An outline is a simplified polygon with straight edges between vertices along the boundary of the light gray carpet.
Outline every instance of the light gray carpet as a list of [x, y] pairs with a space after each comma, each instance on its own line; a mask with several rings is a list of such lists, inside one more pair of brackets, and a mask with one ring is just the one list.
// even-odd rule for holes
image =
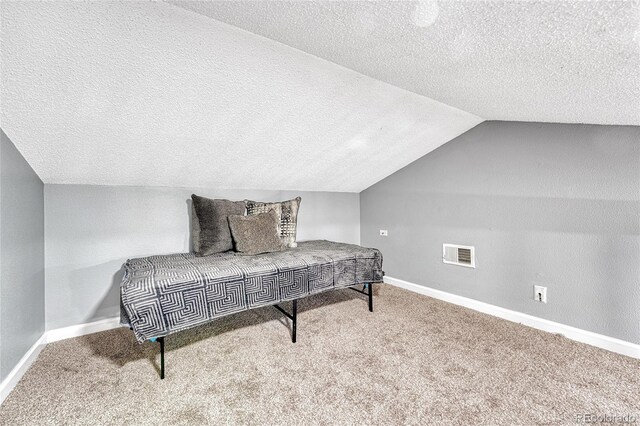
[[298, 344], [291, 344], [286, 323], [275, 309], [267, 307], [230, 316], [194, 330], [167, 338], [167, 379], [160, 381], [157, 374], [158, 344], [138, 345], [129, 329], [119, 329], [49, 344], [0, 409], [1, 425], [62, 424], [105, 425], [214, 424], [489, 424], [493, 425], [575, 424], [577, 413], [635, 415], [640, 423], [640, 361], [608, 352], [386, 285], [375, 296], [375, 313], [368, 313], [364, 297], [347, 289], [314, 296], [299, 302]]

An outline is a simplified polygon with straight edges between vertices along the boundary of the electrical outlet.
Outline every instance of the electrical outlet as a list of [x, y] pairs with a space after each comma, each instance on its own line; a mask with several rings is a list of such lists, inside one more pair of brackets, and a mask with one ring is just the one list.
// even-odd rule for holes
[[382, 228], [379, 232], [380, 236], [386, 236], [384, 237], [388, 236], [388, 230], [382, 230]]
[[538, 285], [534, 285], [534, 300], [538, 302], [545, 303], [547, 303], [547, 287], [542, 286]]

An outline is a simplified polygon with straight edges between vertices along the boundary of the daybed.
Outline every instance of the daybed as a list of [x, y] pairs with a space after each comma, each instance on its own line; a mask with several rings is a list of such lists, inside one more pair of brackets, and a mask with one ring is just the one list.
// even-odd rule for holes
[[[297, 300], [315, 293], [363, 284], [363, 290], [351, 288], [368, 296], [369, 310], [373, 311], [373, 283], [383, 281], [382, 256], [379, 250], [352, 245], [325, 241], [300, 242], [298, 247], [283, 251], [252, 256], [245, 256], [232, 252], [227, 252], [201, 257], [188, 253], [146, 257], [128, 260], [125, 265], [125, 273], [121, 286], [121, 298], [123, 310], [122, 323], [130, 327], [140, 343], [149, 340], [159, 342], [161, 351], [161, 378], [164, 378], [164, 337], [226, 315], [263, 306], [273, 305], [292, 320], [292, 342], [296, 342]], [[292, 301], [292, 314], [288, 313], [277, 304], [286, 301]]]

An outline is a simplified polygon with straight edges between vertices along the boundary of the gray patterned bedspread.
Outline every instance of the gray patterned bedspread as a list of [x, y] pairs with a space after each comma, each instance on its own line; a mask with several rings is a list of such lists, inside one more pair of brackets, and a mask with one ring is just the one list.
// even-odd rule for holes
[[244, 256], [231, 252], [202, 257], [197, 257], [192, 253], [153, 256], [128, 260], [124, 265], [125, 273], [121, 284], [122, 324], [132, 327], [138, 342], [167, 335], [205, 323], [213, 319], [237, 312], [299, 298], [324, 291], [365, 283], [383, 281], [382, 256], [379, 250], [352, 245], [325, 241], [299, 242], [298, 247], [281, 252], [250, 256]]

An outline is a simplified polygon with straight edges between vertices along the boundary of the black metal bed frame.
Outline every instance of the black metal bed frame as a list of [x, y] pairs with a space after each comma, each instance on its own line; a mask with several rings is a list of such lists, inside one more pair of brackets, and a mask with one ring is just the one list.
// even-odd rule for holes
[[[294, 299], [292, 302], [292, 313], [290, 314], [277, 304], [271, 306], [273, 306], [293, 322], [291, 332], [292, 343], [296, 343], [297, 321], [297, 305], [298, 299]], [[158, 342], [160, 345], [160, 379], [165, 379], [165, 337], [159, 337], [150, 339], [151, 342]], [[370, 312], [373, 312], [373, 283], [364, 283], [362, 290], [353, 287], [346, 287], [352, 290], [365, 295], [368, 296], [368, 308]], [[368, 292], [364, 290], [368, 288]]]

